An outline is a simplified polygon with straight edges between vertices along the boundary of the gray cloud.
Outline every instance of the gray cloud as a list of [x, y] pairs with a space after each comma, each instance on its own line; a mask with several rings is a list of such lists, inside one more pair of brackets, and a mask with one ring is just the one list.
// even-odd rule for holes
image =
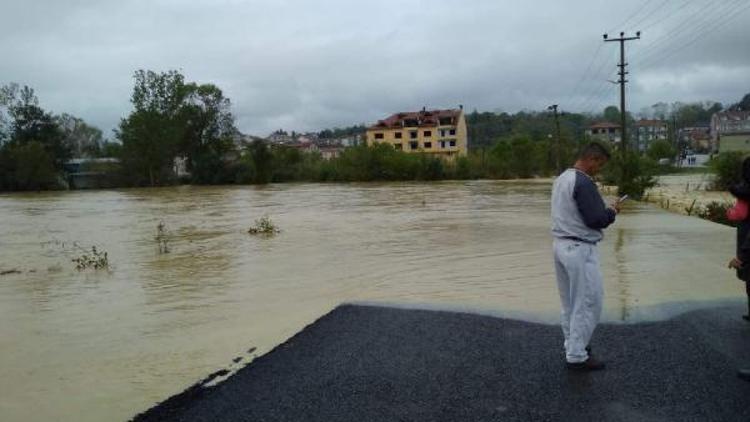
[[657, 102], [713, 100], [730, 103], [750, 90], [750, 48], [745, 29], [750, 19], [744, 0], [715, 3], [708, 0], [676, 1], [641, 0], [619, 4], [595, 1], [472, 1], [460, 3], [443, 1], [266, 1], [216, 0], [102, 1], [3, 0], [0, 16], [0, 84], [14, 81], [34, 87], [46, 109], [75, 114], [109, 132], [128, 113], [133, 71], [140, 68], [156, 70], [180, 69], [190, 81], [217, 83], [231, 100], [240, 130], [263, 135], [275, 129], [316, 130], [326, 127], [372, 122], [392, 112], [419, 108], [464, 106], [468, 109], [517, 111], [523, 109], [542, 109], [552, 102], [572, 111], [591, 111], [617, 102], [617, 87], [604, 81], [616, 78], [617, 45], [600, 41], [603, 31], [644, 29], [643, 40], [627, 43], [630, 68], [629, 106], [633, 111]]

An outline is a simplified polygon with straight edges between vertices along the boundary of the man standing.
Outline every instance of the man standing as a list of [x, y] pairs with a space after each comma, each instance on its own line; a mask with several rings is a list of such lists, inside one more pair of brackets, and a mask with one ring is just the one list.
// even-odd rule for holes
[[602, 308], [603, 291], [597, 244], [603, 237], [602, 230], [614, 222], [619, 209], [619, 202], [607, 208], [592, 178], [606, 164], [610, 157], [608, 151], [599, 143], [589, 143], [580, 153], [574, 167], [563, 172], [554, 182], [551, 205], [554, 258], [558, 287], [562, 305], [561, 320], [568, 369], [586, 371], [604, 369], [604, 364], [590, 356], [589, 342], [599, 320]]

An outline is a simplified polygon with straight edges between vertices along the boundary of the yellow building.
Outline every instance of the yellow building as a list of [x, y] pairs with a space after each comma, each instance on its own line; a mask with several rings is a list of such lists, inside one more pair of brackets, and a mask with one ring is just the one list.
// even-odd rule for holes
[[367, 145], [371, 146], [377, 143], [388, 143], [396, 149], [411, 153], [422, 152], [449, 158], [453, 158], [458, 155], [464, 156], [468, 152], [466, 123], [462, 108], [449, 110], [425, 110], [414, 112], [408, 112], [396, 113], [368, 128], [366, 135]]

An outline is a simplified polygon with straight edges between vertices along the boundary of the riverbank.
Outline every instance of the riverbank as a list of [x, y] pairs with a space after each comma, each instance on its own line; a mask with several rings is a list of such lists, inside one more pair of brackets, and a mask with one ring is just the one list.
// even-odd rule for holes
[[747, 421], [750, 417], [750, 409], [746, 405], [750, 384], [736, 378], [736, 368], [750, 363], [750, 326], [740, 318], [744, 307], [738, 304], [692, 312], [667, 321], [654, 323], [603, 325], [598, 328], [592, 344], [596, 355], [610, 363], [606, 371], [589, 374], [572, 374], [564, 368], [559, 327], [470, 314], [348, 305], [340, 306], [219, 385], [208, 388], [198, 384], [134, 418], [139, 421], [271, 420], [275, 421], [490, 420], [565, 420], [672, 421], [696, 420]]
[[[642, 201], [654, 204], [667, 211], [690, 216], [699, 215], [701, 210], [705, 210], [708, 205], [714, 203], [730, 204], [734, 202], [729, 192], [707, 190], [711, 184], [713, 175], [709, 173], [690, 173], [686, 174], [675, 174], [658, 176], [658, 185], [645, 191]], [[608, 195], [617, 195], [617, 186], [602, 186], [602, 193]]]

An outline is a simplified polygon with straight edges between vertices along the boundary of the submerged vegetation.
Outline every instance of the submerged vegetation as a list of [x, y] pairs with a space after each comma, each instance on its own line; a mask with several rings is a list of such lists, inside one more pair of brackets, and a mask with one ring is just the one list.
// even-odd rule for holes
[[92, 246], [90, 251], [85, 250], [81, 255], [72, 259], [75, 264], [76, 269], [80, 271], [88, 269], [92, 269], [96, 270], [103, 269], [109, 269], [108, 252], [101, 250], [97, 250], [96, 246]]
[[169, 242], [170, 234], [163, 220], [157, 225], [157, 233], [155, 237], [156, 243], [157, 241], [158, 252], [162, 254], [169, 253], [170, 251]]
[[263, 216], [255, 221], [255, 225], [251, 227], [248, 231], [249, 234], [258, 235], [262, 235], [271, 236], [281, 232], [280, 230], [273, 222], [268, 216]]

